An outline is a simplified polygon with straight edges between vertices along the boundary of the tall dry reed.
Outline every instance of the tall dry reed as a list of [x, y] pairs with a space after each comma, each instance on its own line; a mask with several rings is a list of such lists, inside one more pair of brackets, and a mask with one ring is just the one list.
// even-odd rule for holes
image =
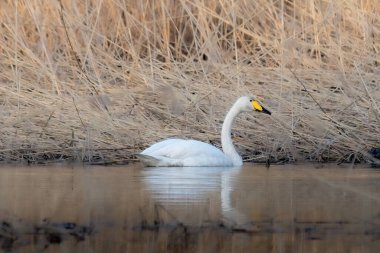
[[0, 161], [24, 160], [35, 161], [54, 159], [72, 159], [94, 162], [101, 161], [122, 162], [157, 140], [173, 136], [198, 139], [220, 146], [219, 135], [224, 115], [236, 98], [244, 94], [256, 95], [273, 113], [272, 117], [245, 113], [235, 123], [233, 138], [238, 148], [247, 160], [267, 159], [270, 155], [275, 160], [345, 160], [368, 157], [367, 150], [380, 144], [380, 4], [378, 0], [322, 1], [313, 0], [249, 1], [219, 0], [202, 1], [172, 0], [141, 1], [121, 0], [89, 0], [83, 1], [61, 0], [7, 0], [0, 3]]

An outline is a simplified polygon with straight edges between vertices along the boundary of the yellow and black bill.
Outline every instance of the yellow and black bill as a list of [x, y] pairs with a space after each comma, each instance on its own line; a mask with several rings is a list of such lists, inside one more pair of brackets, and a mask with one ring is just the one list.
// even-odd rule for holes
[[271, 115], [271, 112], [265, 108], [263, 107], [262, 106], [262, 111], [260, 111], [266, 114]]
[[253, 107], [255, 110], [266, 114], [271, 115], [271, 112], [262, 106], [258, 101], [254, 100], [251, 101]]

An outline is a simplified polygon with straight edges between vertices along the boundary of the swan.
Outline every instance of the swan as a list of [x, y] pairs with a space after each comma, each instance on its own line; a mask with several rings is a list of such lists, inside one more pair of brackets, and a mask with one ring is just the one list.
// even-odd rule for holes
[[145, 166], [150, 167], [201, 167], [240, 166], [243, 164], [241, 156], [237, 152], [232, 142], [231, 135], [231, 128], [235, 118], [239, 113], [255, 111], [265, 113], [271, 115], [271, 112], [263, 107], [258, 101], [253, 98], [246, 96], [238, 98], [227, 114], [224, 120], [221, 133], [221, 137], [222, 151], [214, 146], [197, 140], [175, 139], [167, 139], [154, 144], [136, 155]]

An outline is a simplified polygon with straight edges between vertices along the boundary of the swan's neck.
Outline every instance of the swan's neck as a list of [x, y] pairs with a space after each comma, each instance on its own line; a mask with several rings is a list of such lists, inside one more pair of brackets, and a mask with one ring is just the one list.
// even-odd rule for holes
[[221, 138], [222, 148], [224, 153], [232, 160], [233, 164], [233, 165], [238, 166], [242, 165], [242, 159], [238, 153], [237, 152], [232, 142], [231, 135], [231, 131], [232, 125], [236, 116], [240, 113], [240, 110], [236, 104], [229, 110], [229, 111], [226, 116], [222, 127]]

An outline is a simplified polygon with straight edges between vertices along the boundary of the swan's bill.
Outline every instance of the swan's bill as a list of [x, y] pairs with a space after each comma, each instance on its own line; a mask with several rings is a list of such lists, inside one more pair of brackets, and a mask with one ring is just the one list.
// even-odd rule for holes
[[264, 110], [260, 111], [266, 114], [271, 115], [271, 112], [265, 108], [263, 107], [261, 108]]
[[265, 108], [261, 105], [260, 104], [258, 101], [254, 100], [252, 100], [251, 103], [254, 109], [260, 112], [261, 112], [271, 115], [271, 112]]

